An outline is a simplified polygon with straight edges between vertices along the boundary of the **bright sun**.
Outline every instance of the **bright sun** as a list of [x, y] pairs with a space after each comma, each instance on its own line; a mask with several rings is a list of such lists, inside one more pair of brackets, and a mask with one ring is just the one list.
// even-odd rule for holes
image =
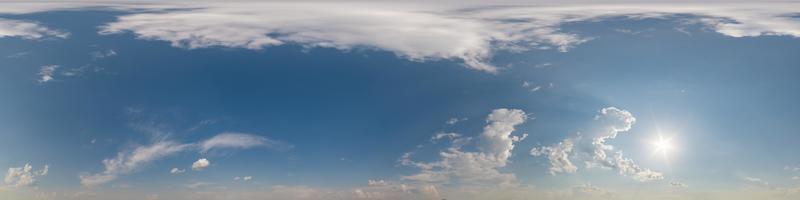
[[663, 136], [659, 135], [657, 140], [653, 141], [654, 149], [655, 147], [655, 152], [653, 153], [658, 153], [662, 154], [666, 159], [667, 157], [669, 152], [674, 148], [671, 142], [671, 138], [664, 138]]

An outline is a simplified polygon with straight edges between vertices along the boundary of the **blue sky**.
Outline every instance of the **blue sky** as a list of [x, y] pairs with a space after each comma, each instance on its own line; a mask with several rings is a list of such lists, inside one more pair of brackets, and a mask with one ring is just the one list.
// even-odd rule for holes
[[223, 4], [62, 2], [58, 3], [4, 3], [0, 12], [0, 130], [0, 166], [7, 169], [0, 190], [1, 199], [643, 199], [794, 199], [800, 197], [800, 160], [796, 158], [799, 126], [791, 120], [798, 111], [800, 60], [800, 24], [795, 3], [690, 3], [525, 4], [521, 3], [452, 5], [445, 3], [334, 3], [242, 2]]

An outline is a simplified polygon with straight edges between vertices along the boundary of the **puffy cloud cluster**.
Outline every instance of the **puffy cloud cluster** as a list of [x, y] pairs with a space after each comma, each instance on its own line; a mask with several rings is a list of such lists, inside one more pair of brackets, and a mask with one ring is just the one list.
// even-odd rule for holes
[[507, 165], [515, 142], [522, 140], [525, 136], [520, 137], [511, 135], [517, 125], [524, 123], [529, 118], [521, 109], [494, 109], [487, 119], [487, 124], [483, 131], [478, 137], [476, 146], [479, 151], [473, 152], [461, 150], [461, 146], [465, 145], [464, 141], [468, 141], [456, 134], [444, 134], [452, 138], [453, 143], [451, 147], [439, 153], [441, 160], [432, 162], [418, 162], [411, 160], [409, 153], [400, 158], [400, 164], [408, 166], [418, 167], [422, 172], [416, 174], [402, 177], [403, 180], [425, 183], [443, 183], [451, 181], [457, 181], [464, 184], [512, 184], [516, 179], [514, 174], [500, 172], [498, 169]]
[[191, 167], [193, 171], [194, 170], [197, 171], [202, 170], [210, 166], [210, 161], [209, 161], [205, 158], [201, 158], [194, 162]]
[[[116, 179], [122, 175], [133, 173], [144, 165], [178, 153], [193, 150], [201, 153], [216, 149], [229, 149], [233, 148], [240, 149], [257, 147], [261, 146], [270, 148], [281, 149], [289, 148], [292, 146], [283, 142], [272, 140], [262, 136], [240, 133], [223, 133], [201, 142], [185, 144], [172, 141], [159, 141], [149, 145], [137, 146], [132, 150], [119, 152], [116, 157], [103, 160], [105, 171], [94, 174], [83, 174], [79, 176], [81, 180], [82, 185], [89, 187], [100, 185]], [[210, 162], [206, 159], [202, 158], [192, 164], [192, 170], [201, 170], [209, 166]], [[169, 172], [176, 174], [186, 172], [182, 169], [174, 168]]]
[[[622, 151], [613, 151], [615, 148], [611, 145], [605, 143], [609, 140], [616, 138], [618, 134], [626, 132], [631, 129], [636, 120], [634, 116], [628, 111], [612, 107], [602, 108], [594, 120], [599, 125], [586, 135], [580, 133], [575, 136], [568, 137], [561, 142], [550, 146], [544, 146], [533, 148], [530, 155], [537, 156], [547, 156], [550, 163], [550, 173], [554, 175], [558, 173], [572, 173], [576, 172], [578, 168], [571, 162], [570, 157], [580, 159], [585, 163], [587, 168], [591, 168], [596, 167], [600, 168], [617, 170], [619, 174], [629, 176], [638, 181], [651, 181], [663, 179], [663, 174], [649, 169], [638, 166], [632, 159], [623, 157]], [[613, 155], [609, 156], [609, 152], [613, 152]]]
[[546, 155], [550, 162], [550, 166], [549, 169], [550, 173], [554, 175], [558, 173], [573, 173], [577, 171], [577, 167], [569, 160], [569, 156], [572, 151], [574, 146], [573, 142], [574, 138], [566, 138], [561, 142], [557, 144], [550, 146], [546, 146], [535, 148], [531, 150], [531, 154], [535, 156], [542, 156]]
[[36, 183], [36, 177], [46, 176], [49, 169], [49, 165], [45, 165], [42, 170], [34, 171], [32, 166], [29, 164], [25, 164], [23, 167], [9, 168], [4, 178], [5, 184], [12, 185], [16, 187], [28, 186], [32, 185]]

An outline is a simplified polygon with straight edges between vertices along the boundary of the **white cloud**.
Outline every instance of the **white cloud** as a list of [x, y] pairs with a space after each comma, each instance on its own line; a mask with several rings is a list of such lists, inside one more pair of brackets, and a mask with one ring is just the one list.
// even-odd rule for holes
[[608, 153], [615, 149], [614, 146], [606, 144], [607, 140], [616, 138], [618, 134], [626, 132], [631, 129], [636, 120], [634, 116], [628, 111], [612, 107], [608, 107], [600, 110], [599, 114], [595, 116], [594, 121], [598, 126], [586, 135], [580, 133], [576, 136], [568, 137], [561, 142], [551, 146], [536, 147], [531, 150], [531, 154], [535, 156], [542, 156], [547, 155], [550, 165], [550, 173], [554, 175], [558, 173], [572, 173], [576, 172], [578, 168], [574, 165], [570, 159], [570, 155], [589, 155], [577, 157], [585, 162], [587, 168], [591, 168], [596, 167], [606, 169], [613, 169], [617, 170], [619, 174], [631, 177], [635, 180], [643, 182], [659, 180], [663, 180], [663, 174], [649, 169], [638, 166], [632, 159], [623, 157], [622, 151], [618, 150], [614, 152], [613, 156], [608, 156]]
[[235, 3], [225, 4], [205, 4], [202, 9], [159, 13], [145, 13], [122, 16], [118, 20], [103, 27], [101, 33], [108, 34], [130, 31], [144, 39], [169, 41], [175, 47], [196, 48], [217, 46], [259, 49], [264, 47], [288, 44], [298, 44], [309, 47], [325, 47], [345, 50], [360, 47], [372, 48], [390, 51], [402, 57], [417, 61], [445, 59], [460, 59], [470, 68], [493, 72], [497, 71], [496, 67], [485, 62], [491, 55], [491, 42], [501, 42], [509, 37], [489, 24], [453, 15], [452, 16], [422, 11], [400, 9], [406, 6], [381, 6], [374, 4], [336, 4], [332, 3], [312, 4], [272, 3], [248, 3], [244, 4]]
[[755, 185], [762, 186], [769, 186], [769, 183], [766, 181], [759, 178], [751, 177], [744, 177], [743, 179], [748, 182]]
[[361, 187], [353, 188], [351, 195], [354, 196], [350, 199], [384, 199], [388, 200], [395, 199], [429, 199], [434, 200], [442, 199], [437, 187], [433, 185], [425, 185], [407, 184], [390, 182], [382, 180], [375, 181], [370, 179], [367, 187]]
[[[580, 4], [555, 3], [515, 2], [513, 7], [500, 3], [477, 3], [446, 6], [442, 4], [408, 3], [344, 3], [270, 2], [186, 3], [178, 1], [142, 4], [106, 3], [3, 3], [0, 13], [16, 14], [92, 7], [96, 9], [125, 10], [131, 13], [119, 17], [117, 21], [102, 26], [101, 33], [108, 34], [131, 32], [143, 39], [169, 41], [174, 47], [199, 48], [216, 46], [255, 49], [286, 44], [296, 44], [308, 47], [323, 47], [341, 49], [366, 48], [384, 50], [414, 61], [450, 59], [460, 60], [469, 68], [495, 73], [500, 69], [490, 63], [493, 54], [498, 51], [518, 52], [533, 49], [555, 49], [565, 51], [574, 46], [590, 40], [590, 36], [582, 36], [562, 30], [561, 25], [568, 23], [611, 19], [617, 15], [634, 19], [663, 18], [680, 14], [692, 15], [690, 22], [701, 24], [718, 33], [733, 37], [746, 37], [770, 35], [800, 36], [800, 22], [793, 18], [797, 4], [792, 2], [764, 3], [708, 3], [704, 4], [682, 3], [631, 3], [599, 4], [595, 2]], [[46, 35], [66, 37], [65, 33], [43, 28], [35, 23], [5, 20], [5, 35], [14, 36], [29, 35], [34, 38]]]
[[14, 53], [6, 56], [6, 58], [10, 58], [12, 59], [21, 58], [27, 56], [31, 54], [30, 52], [17, 52], [19, 53]]
[[90, 56], [94, 59], [96, 60], [101, 59], [108, 57], [116, 56], [117, 54], [117, 52], [115, 50], [111, 49], [103, 51], [94, 51], [90, 53]]
[[210, 162], [205, 158], [201, 158], [193, 163], [191, 167], [193, 171], [194, 170], [197, 171], [202, 170], [206, 168], [210, 165]]
[[238, 176], [234, 177], [234, 180], [237, 181], [241, 180], [242, 181], [249, 181], [253, 179], [253, 177], [251, 176], [247, 176], [241, 177]]
[[39, 24], [35, 22], [6, 19], [0, 18], [0, 38], [7, 37], [19, 37], [25, 39], [37, 39], [50, 37], [59, 38], [66, 38], [69, 34], [66, 32], [50, 29]]
[[292, 145], [287, 144], [283, 142], [274, 140], [261, 136], [249, 134], [228, 132], [228, 133], [219, 134], [209, 139], [204, 141], [199, 144], [200, 151], [204, 153], [216, 148], [240, 148], [240, 149], [256, 147], [263, 146], [276, 149], [281, 150], [292, 148]]
[[192, 182], [194, 183], [187, 184], [186, 187], [192, 189], [196, 189], [206, 187], [215, 185], [213, 183], [203, 182]]
[[95, 174], [84, 174], [79, 176], [81, 180], [81, 184], [87, 187], [97, 186], [116, 179], [120, 175], [128, 174], [133, 172], [143, 165], [151, 162], [174, 154], [183, 151], [187, 150], [193, 145], [187, 144], [181, 144], [170, 141], [162, 141], [146, 146], [139, 146], [130, 151], [119, 152], [116, 158], [102, 160], [105, 167], [103, 172]]
[[123, 16], [117, 21], [104, 26], [100, 33], [109, 34], [131, 31], [142, 39], [169, 41], [175, 47], [194, 48], [218, 46], [254, 49], [287, 44], [297, 44], [309, 47], [326, 47], [346, 50], [359, 47], [373, 48], [393, 52], [402, 57], [417, 61], [448, 59], [462, 60], [467, 67], [488, 72], [497, 72], [498, 68], [488, 63], [493, 53], [500, 50], [523, 51], [530, 49], [553, 48], [563, 51], [590, 39], [561, 30], [560, 26], [566, 23], [597, 20], [615, 16], [628, 16], [634, 18], [654, 18], [677, 14], [697, 15], [697, 22], [708, 26], [719, 33], [734, 37], [769, 35], [781, 35], [800, 36], [800, 23], [786, 15], [796, 12], [791, 7], [796, 4], [713, 4], [700, 6], [693, 4], [616, 4], [596, 5], [554, 4], [530, 6], [523, 5], [512, 7], [497, 6], [483, 7], [476, 5], [467, 9], [461, 7], [422, 6], [390, 4], [386, 5], [362, 3], [320, 3], [314, 4], [277, 2], [267, 3], [247, 3], [208, 4], [193, 4], [201, 9], [181, 10], [153, 13], [140, 13]]
[[670, 180], [669, 185], [673, 187], [684, 188], [689, 186], [684, 183], [675, 181], [671, 181]]
[[531, 87], [531, 92], [535, 92], [540, 90], [542, 87], [541, 86], [537, 86], [532, 88]]
[[23, 167], [9, 168], [4, 178], [5, 184], [12, 185], [16, 187], [29, 186], [35, 184], [38, 177], [45, 176], [47, 175], [49, 169], [49, 165], [44, 165], [43, 169], [38, 171], [34, 171], [32, 166], [29, 164], [25, 164]]
[[628, 158], [624, 158], [621, 151], [616, 151], [613, 161], [615, 161], [615, 165], [610, 166], [613, 168], [617, 168], [620, 174], [630, 176], [634, 179], [638, 181], [643, 182], [659, 180], [663, 180], [663, 173], [654, 171], [649, 169], [643, 168], [634, 163], [632, 159]]
[[368, 180], [368, 186], [386, 186], [389, 184], [385, 181], [383, 180]]
[[536, 156], [540, 156], [547, 155], [550, 162], [550, 166], [549, 170], [552, 175], [559, 173], [573, 173], [577, 171], [577, 167], [569, 160], [569, 155], [572, 151], [574, 145], [573, 142], [573, 138], [566, 138], [561, 142], [552, 146], [546, 146], [534, 148], [531, 151], [531, 155]]
[[[81, 183], [87, 187], [91, 187], [99, 185], [115, 180], [118, 176], [133, 173], [141, 167], [151, 162], [185, 151], [197, 151], [202, 153], [214, 148], [249, 148], [257, 146], [268, 146], [280, 149], [290, 145], [280, 141], [270, 140], [260, 136], [241, 133], [221, 133], [207, 140], [197, 143], [182, 144], [172, 141], [159, 141], [147, 146], [137, 146], [132, 150], [119, 152], [116, 158], [102, 160], [106, 170], [102, 172], [94, 174], [84, 174], [80, 175]], [[199, 170], [206, 167], [210, 164], [206, 158], [199, 160], [192, 165], [192, 170]], [[184, 171], [178, 168], [171, 170], [171, 173]], [[245, 140], [254, 140], [252, 141], [243, 141]]]
[[185, 172], [186, 171], [185, 169], [173, 168], [170, 170], [171, 175], [172, 174], [180, 174]]
[[573, 186], [572, 188], [573, 196], [578, 196], [585, 195], [597, 197], [603, 197], [607, 198], [613, 195], [613, 193], [602, 188], [595, 186], [591, 184], [587, 183], [588, 184], [584, 184]]
[[404, 165], [417, 167], [422, 171], [417, 174], [402, 177], [402, 179], [422, 183], [444, 183], [452, 180], [467, 184], [512, 184], [516, 179], [514, 174], [499, 172], [498, 168], [506, 166], [515, 142], [522, 140], [522, 138], [510, 134], [516, 129], [514, 127], [526, 121], [528, 117], [523, 111], [514, 109], [495, 109], [487, 118], [487, 125], [480, 136], [476, 145], [479, 151], [475, 152], [465, 152], [460, 149], [462, 144], [453, 143], [453, 147], [439, 153], [441, 160], [432, 162], [420, 162], [412, 161], [410, 152], [400, 158], [400, 163]]
[[457, 133], [448, 133], [440, 132], [431, 137], [431, 141], [441, 140], [442, 139], [447, 138], [452, 140], [453, 139], [461, 137], [461, 135]]
[[45, 83], [54, 80], [54, 72], [57, 71], [55, 70], [61, 66], [57, 65], [48, 65], [46, 66], [41, 66], [38, 74], [40, 77], [37, 81], [40, 83]]
[[451, 125], [453, 125], [461, 121], [465, 121], [469, 119], [467, 118], [450, 118], [446, 123], [446, 124]]
[[531, 93], [532, 92], [536, 92], [542, 89], [543, 87], [539, 85], [534, 85], [531, 83], [527, 81], [524, 81], [522, 85], [523, 88], [530, 88]]

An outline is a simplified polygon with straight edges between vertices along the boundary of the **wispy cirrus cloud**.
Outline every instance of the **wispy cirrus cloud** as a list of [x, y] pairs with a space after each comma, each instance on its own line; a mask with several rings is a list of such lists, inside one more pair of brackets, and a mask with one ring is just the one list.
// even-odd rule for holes
[[181, 144], [170, 141], [161, 141], [145, 146], [139, 146], [130, 151], [119, 152], [115, 158], [106, 159], [102, 162], [105, 168], [103, 172], [92, 174], [84, 174], [79, 176], [82, 185], [89, 187], [100, 185], [116, 179], [119, 176], [132, 173], [134, 172], [144, 165], [163, 158], [189, 149], [193, 145], [187, 144]]
[[199, 146], [200, 152], [204, 153], [213, 149], [236, 148], [240, 149], [257, 147], [261, 146], [278, 150], [286, 150], [294, 147], [293, 145], [280, 141], [274, 140], [261, 136], [249, 134], [232, 132], [225, 132], [217, 135], [198, 144]]
[[[137, 146], [131, 150], [119, 152], [116, 157], [103, 160], [104, 171], [93, 174], [81, 174], [79, 177], [83, 186], [90, 187], [101, 185], [114, 180], [121, 176], [133, 173], [150, 163], [182, 152], [195, 151], [199, 153], [203, 153], [215, 148], [230, 148], [245, 149], [260, 146], [272, 147], [271, 144], [280, 144], [282, 148], [289, 148], [292, 146], [287, 143], [266, 138], [266, 137], [242, 133], [221, 133], [209, 139], [196, 143], [180, 143], [169, 140], [165, 140], [157, 141], [149, 145], [143, 145]], [[203, 157], [191, 165], [192, 170], [201, 170], [210, 166], [210, 162]], [[173, 168], [170, 172], [173, 174], [177, 174], [185, 172], [185, 170], [177, 168]], [[272, 143], [266, 142], [271, 140]]]

